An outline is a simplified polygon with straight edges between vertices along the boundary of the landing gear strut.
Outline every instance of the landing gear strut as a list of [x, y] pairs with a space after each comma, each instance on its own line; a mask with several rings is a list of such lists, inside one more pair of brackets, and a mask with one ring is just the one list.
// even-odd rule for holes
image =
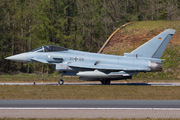
[[63, 85], [64, 81], [62, 80], [63, 76], [62, 73], [60, 79], [58, 82], [59, 85]]
[[109, 80], [111, 79], [104, 79], [100, 82], [104, 85], [109, 85], [111, 81]]

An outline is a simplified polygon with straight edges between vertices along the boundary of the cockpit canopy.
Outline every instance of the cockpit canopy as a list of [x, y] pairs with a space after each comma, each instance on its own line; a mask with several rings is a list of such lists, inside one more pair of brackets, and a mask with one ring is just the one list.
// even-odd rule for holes
[[46, 45], [35, 49], [29, 52], [55, 52], [62, 51], [66, 51], [69, 49], [67, 48], [62, 47], [60, 46], [50, 45]]

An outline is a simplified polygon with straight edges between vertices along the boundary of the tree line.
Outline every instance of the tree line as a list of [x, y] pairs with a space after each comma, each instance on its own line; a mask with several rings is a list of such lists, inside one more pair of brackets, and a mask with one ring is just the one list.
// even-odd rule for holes
[[112, 32], [122, 25], [128, 22], [132, 21], [155, 20], [180, 20], [180, 0], [37, 0], [39, 1], [31, 0], [0, 0], [0, 68], [0, 73], [8, 73], [12, 74], [17, 72], [22, 72], [33, 73], [37, 71], [44, 73], [52, 73], [53, 69], [49, 65], [43, 64], [28, 64], [16, 63], [12, 61], [3, 60], [5, 57], [16, 54], [29, 51], [38, 47], [45, 45], [58, 45], [72, 49], [94, 52], [97, 52]]

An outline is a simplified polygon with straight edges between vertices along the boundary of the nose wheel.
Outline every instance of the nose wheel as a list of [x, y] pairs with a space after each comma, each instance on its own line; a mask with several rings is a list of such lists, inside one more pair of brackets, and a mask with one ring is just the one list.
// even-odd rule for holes
[[59, 80], [58, 83], [59, 85], [63, 85], [64, 81], [63, 80]]
[[61, 74], [60, 80], [58, 82], [59, 85], [63, 85], [64, 81], [62, 80], [63, 76], [63, 74]]

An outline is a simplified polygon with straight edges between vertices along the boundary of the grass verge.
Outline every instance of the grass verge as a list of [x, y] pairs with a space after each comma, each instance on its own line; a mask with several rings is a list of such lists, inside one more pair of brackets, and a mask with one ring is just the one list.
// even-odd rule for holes
[[90, 99], [97, 100], [180, 100], [180, 87], [178, 86], [170, 87], [172, 86], [142, 86], [122, 85], [110, 85], [112, 86], [105, 85], [107, 86], [99, 85], [88, 86], [74, 85], [66, 85], [62, 86], [58, 85], [36, 85], [26, 86], [16, 85], [12, 86], [4, 85], [5, 86], [1, 86], [0, 93], [0, 99], [69, 99], [73, 99], [92, 100]]
[[[21, 74], [23, 75], [1, 75], [0, 78], [0, 82], [24, 82], [22, 83], [29, 82], [42, 82], [42, 79], [44, 79], [44, 82], [56, 82], [60, 79], [59, 78], [58, 76], [49, 75], [45, 75], [41, 76], [43, 75], [26, 74]], [[139, 77], [133, 76], [133, 79], [128, 80], [129, 83], [134, 82], [132, 83], [138, 82], [136, 83], [145, 82], [147, 83], [148, 82], [180, 82], [180, 79], [176, 78], [175, 79], [173, 78], [147, 78], [143, 77], [147, 74], [143, 73], [142, 72], [142, 77]], [[78, 77], [71, 77], [73, 76], [69, 77], [65, 76], [63, 78], [64, 82], [86, 82], [82, 80], [81, 79], [80, 81]], [[120, 80], [122, 81], [114, 81], [117, 82], [124, 82], [124, 80]]]
[[[41, 75], [27, 74], [24, 74], [20, 75], [1, 75], [0, 78], [0, 82], [42, 82], [42, 79], [44, 79], [44, 82], [56, 82], [60, 79], [59, 76], [45, 75]], [[63, 77], [63, 80], [67, 82], [83, 82], [77, 78], [79, 77]]]

